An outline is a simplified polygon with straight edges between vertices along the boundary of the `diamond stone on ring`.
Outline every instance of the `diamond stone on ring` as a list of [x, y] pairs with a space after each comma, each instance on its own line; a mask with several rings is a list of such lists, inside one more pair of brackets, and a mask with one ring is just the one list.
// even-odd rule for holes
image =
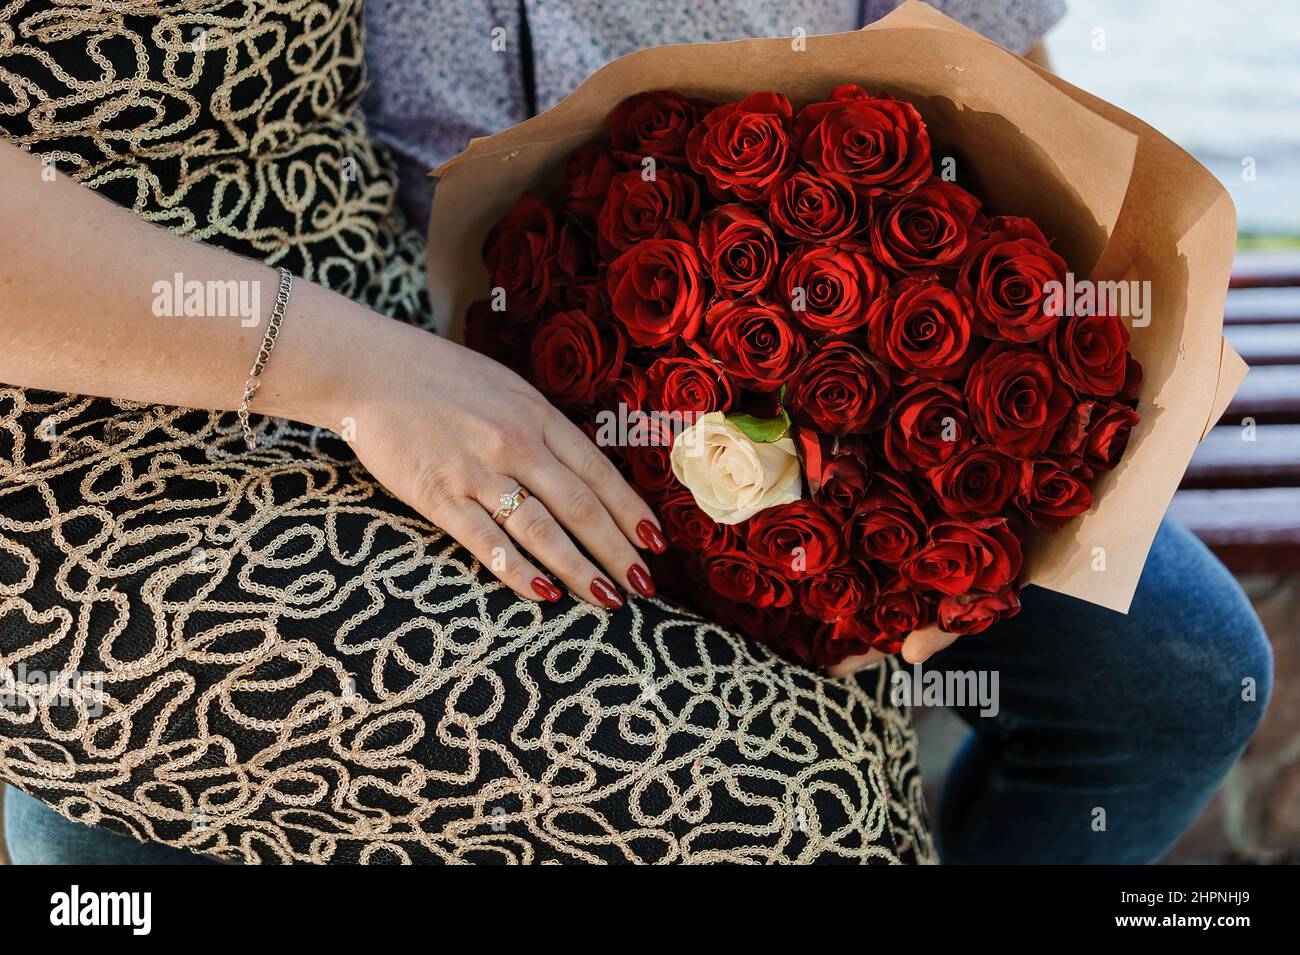
[[512, 492], [500, 495], [499, 506], [492, 514], [493, 520], [499, 524], [503, 524], [514, 511], [529, 497], [529, 492], [521, 485], [515, 488]]

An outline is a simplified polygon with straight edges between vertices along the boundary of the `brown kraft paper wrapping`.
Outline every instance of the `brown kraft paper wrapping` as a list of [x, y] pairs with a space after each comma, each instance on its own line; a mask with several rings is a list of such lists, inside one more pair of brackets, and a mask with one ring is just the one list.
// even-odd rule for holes
[[1146, 371], [1137, 406], [1141, 418], [1119, 467], [1094, 481], [1095, 507], [1054, 535], [1030, 535], [1022, 580], [1126, 613], [1156, 530], [1198, 443], [1224, 410], [1246, 374], [1245, 364], [1222, 338], [1222, 315], [1235, 244], [1235, 212], [1227, 192], [1198, 162], [1147, 124], [991, 43], [922, 3], [910, 2], [863, 30], [835, 35], [660, 46], [631, 53], [604, 66], [555, 107], [514, 127], [478, 140], [439, 169], [428, 240], [428, 272], [438, 330], [459, 337], [466, 307], [490, 291], [479, 253], [487, 232], [526, 189], [548, 195], [558, 184], [567, 154], [604, 136], [610, 109], [633, 93], [665, 87], [717, 101], [737, 100], [759, 89], [784, 92], [797, 109], [845, 82], [908, 99], [920, 110], [930, 129], [936, 158], [951, 155], [990, 214], [1030, 215], [1042, 226], [1077, 278], [1151, 282], [1146, 325], [1132, 328], [1131, 349]]

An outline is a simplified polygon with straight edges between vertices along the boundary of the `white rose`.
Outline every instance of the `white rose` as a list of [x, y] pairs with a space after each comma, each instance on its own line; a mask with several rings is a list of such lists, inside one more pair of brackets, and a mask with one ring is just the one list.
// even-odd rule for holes
[[674, 475], [692, 494], [698, 506], [716, 522], [729, 525], [740, 523], [766, 508], [799, 500], [802, 494], [800, 465], [793, 440], [787, 436], [770, 443], [755, 443], [720, 412], [712, 412], [702, 416], [678, 436], [671, 451], [670, 458]]

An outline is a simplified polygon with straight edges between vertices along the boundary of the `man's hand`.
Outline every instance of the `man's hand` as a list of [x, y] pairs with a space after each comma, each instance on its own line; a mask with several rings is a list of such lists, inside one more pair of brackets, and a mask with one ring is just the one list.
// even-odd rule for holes
[[[941, 631], [936, 624], [913, 632], [906, 638], [901, 651], [902, 658], [909, 664], [922, 663], [957, 639], [957, 635]], [[885, 658], [885, 654], [875, 649], [866, 654], [850, 657], [829, 668], [828, 673], [835, 677], [846, 677]]]

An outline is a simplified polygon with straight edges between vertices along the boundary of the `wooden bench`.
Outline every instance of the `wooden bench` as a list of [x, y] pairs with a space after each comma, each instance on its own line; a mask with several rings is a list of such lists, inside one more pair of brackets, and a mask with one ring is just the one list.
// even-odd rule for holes
[[[1196, 533], [1234, 573], [1300, 573], [1300, 252], [1238, 255], [1225, 308], [1225, 336], [1252, 369], [1218, 426], [1213, 428], [1197, 451], [1169, 514]], [[1253, 435], [1242, 424], [1246, 418], [1254, 421]]]

